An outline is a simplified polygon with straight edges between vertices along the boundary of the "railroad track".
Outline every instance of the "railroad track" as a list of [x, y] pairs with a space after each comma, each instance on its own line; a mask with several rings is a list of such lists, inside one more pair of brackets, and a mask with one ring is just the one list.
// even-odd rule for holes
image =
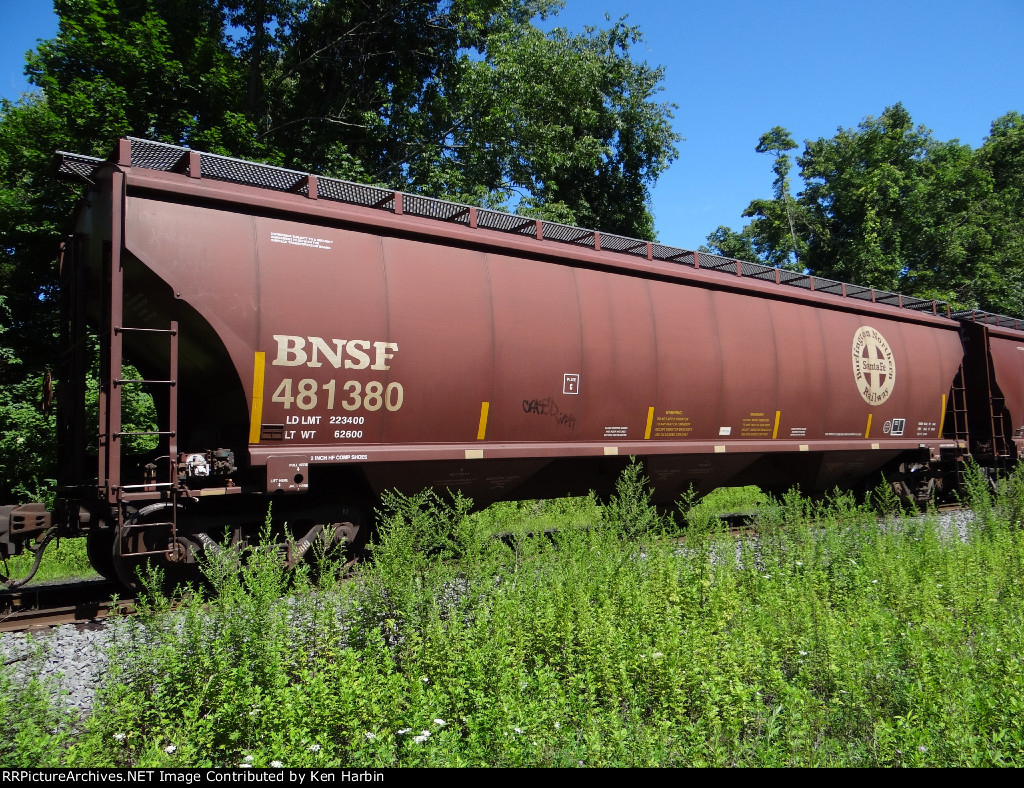
[[0, 632], [35, 631], [68, 624], [87, 624], [118, 614], [132, 614], [135, 610], [134, 599], [117, 597], [120, 587], [107, 580], [80, 581], [36, 584], [12, 591], [0, 591]]

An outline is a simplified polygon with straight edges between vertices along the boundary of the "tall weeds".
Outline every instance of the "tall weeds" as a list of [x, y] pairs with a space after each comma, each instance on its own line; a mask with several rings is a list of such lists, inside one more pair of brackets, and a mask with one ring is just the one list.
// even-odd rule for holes
[[966, 535], [937, 517], [891, 519], [881, 528], [874, 513], [841, 492], [814, 503], [795, 492], [759, 507], [756, 538], [730, 537], [690, 501], [681, 508], [695, 520], [682, 542], [656, 536], [665, 522], [653, 508], [639, 468], [625, 474], [613, 501], [602, 509], [590, 498], [560, 504], [512, 505], [473, 515], [465, 498], [430, 494], [387, 497], [372, 555], [350, 583], [317, 586], [304, 574], [286, 575], [268, 552], [243, 557], [226, 550], [208, 570], [218, 594], [213, 600], [187, 599], [175, 614], [162, 613], [163, 602], [126, 629], [114, 656], [112, 682], [82, 736], [61, 751], [64, 762], [122, 765], [570, 766], [591, 765], [1024, 765], [1024, 550], [1018, 525], [1022, 490], [1018, 475], [989, 495], [991, 511]]

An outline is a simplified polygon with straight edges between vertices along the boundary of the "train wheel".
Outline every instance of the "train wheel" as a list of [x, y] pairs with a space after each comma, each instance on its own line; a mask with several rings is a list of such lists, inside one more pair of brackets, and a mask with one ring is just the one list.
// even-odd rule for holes
[[[351, 506], [342, 506], [335, 515], [338, 519], [322, 526], [321, 537], [327, 537], [327, 541], [322, 541], [306, 553], [305, 559], [320, 571], [325, 548], [327, 556], [344, 559], [341, 567], [342, 573], [346, 573], [358, 562], [367, 556], [366, 546], [369, 540], [370, 526], [361, 509]], [[334, 560], [328, 560], [325, 566], [336, 566]]]
[[336, 533], [345, 539], [346, 543], [345, 547], [347, 560], [351, 564], [365, 557], [367, 545], [371, 528], [368, 520], [364, 515], [361, 509], [351, 506], [343, 506], [340, 513], [341, 520], [336, 526]]
[[894, 490], [906, 508], [924, 510], [935, 494], [935, 478], [929, 472], [928, 465], [917, 463], [904, 463], [899, 466], [900, 481], [892, 483]]
[[119, 580], [116, 570], [112, 553], [116, 530], [111, 527], [95, 527], [90, 529], [86, 537], [86, 544], [87, 556], [93, 568], [104, 578], [111, 581]]

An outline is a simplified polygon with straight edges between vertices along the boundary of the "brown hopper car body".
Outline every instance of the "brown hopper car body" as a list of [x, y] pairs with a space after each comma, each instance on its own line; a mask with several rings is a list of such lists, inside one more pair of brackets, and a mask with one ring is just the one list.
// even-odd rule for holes
[[[278, 515], [352, 538], [364, 512], [385, 489], [458, 489], [479, 502], [608, 491], [630, 455], [642, 458], [659, 502], [669, 502], [685, 491], [753, 483], [778, 492], [795, 485], [810, 493], [871, 483], [883, 473], [912, 497], [950, 489], [968, 453], [992, 469], [1016, 459], [1024, 439], [1024, 324], [983, 313], [953, 316], [944, 305], [699, 253], [287, 171], [135, 139], [122, 141], [110, 162], [63, 155], [62, 173], [88, 181], [88, 195], [61, 260], [67, 364], [59, 384], [62, 503], [52, 520], [66, 531], [94, 532], [95, 553], [112, 550], [116, 570], [150, 555], [189, 564], [219, 521], [245, 510], [258, 523], [271, 497]], [[146, 384], [160, 413], [158, 455], [138, 462], [122, 449], [121, 391]], [[85, 425], [85, 331], [101, 336], [100, 425]], [[149, 384], [126, 382], [121, 365], [130, 360]], [[12, 518], [8, 539], [33, 528]]]

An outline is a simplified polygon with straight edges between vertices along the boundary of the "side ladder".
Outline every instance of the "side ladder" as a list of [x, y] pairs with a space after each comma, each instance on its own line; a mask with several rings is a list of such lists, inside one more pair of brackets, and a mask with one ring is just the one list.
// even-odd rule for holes
[[[177, 537], [177, 516], [180, 491], [177, 479], [177, 426], [178, 322], [172, 320], [166, 329], [120, 326], [114, 326], [114, 334], [137, 333], [156, 338], [166, 336], [169, 341], [169, 371], [166, 379], [133, 379], [121, 377], [122, 369], [112, 381], [111, 391], [120, 399], [124, 386], [168, 386], [168, 400], [167, 429], [152, 431], [117, 431], [111, 434], [119, 451], [124, 437], [158, 436], [167, 440], [168, 476], [166, 481], [147, 480], [142, 484], [118, 486], [118, 554], [123, 557], [134, 556], [163, 555], [167, 551], [163, 549], [145, 549], [145, 539], [133, 539], [133, 531], [144, 528], [154, 530], [169, 529], [171, 544]], [[149, 499], [156, 492], [166, 504], [161, 510], [170, 509], [169, 520], [138, 521], [125, 517], [126, 503], [140, 494]]]
[[[178, 523], [177, 513], [180, 492], [177, 477], [177, 462], [179, 347], [179, 326], [175, 314], [169, 315], [167, 328], [126, 325], [125, 309], [124, 230], [126, 192], [123, 172], [115, 168], [110, 179], [111, 208], [109, 241], [104, 240], [104, 327], [101, 378], [99, 402], [100, 422], [98, 453], [98, 492], [117, 509], [117, 533], [114, 540], [114, 557], [155, 555], [166, 553], [177, 537]], [[125, 386], [167, 386], [166, 430], [128, 431], [122, 428], [122, 394]], [[168, 464], [166, 481], [159, 482], [147, 472], [141, 484], [122, 484], [123, 443], [125, 438], [147, 435], [166, 439]], [[167, 338], [168, 375], [163, 379], [137, 380], [125, 378], [123, 348], [125, 335], [133, 335], [135, 346]], [[164, 512], [169, 505], [171, 514], [159, 518], [162, 522], [144, 522], [146, 510]], [[162, 539], [155, 543], [144, 538], [158, 528]], [[129, 515], [128, 508], [133, 501], [144, 505], [138, 513]], [[130, 166], [130, 157], [121, 156], [123, 166]], [[161, 358], [163, 353], [153, 351], [148, 358]], [[169, 533], [169, 541], [164, 545], [162, 537]]]
[[989, 407], [989, 416], [992, 432], [992, 445], [995, 463], [1000, 470], [1007, 470], [1012, 459], [1010, 448], [1011, 443], [1007, 438], [1004, 419], [1005, 401], [1001, 395], [994, 392], [990, 386]]
[[963, 485], [963, 467], [965, 459], [969, 452], [970, 442], [966, 393], [964, 382], [964, 369], [961, 365], [954, 380], [951, 392], [952, 396], [953, 434], [956, 446], [954, 453], [956, 481], [958, 488]]
[[985, 352], [984, 356], [985, 390], [987, 394], [987, 417], [991, 438], [992, 461], [997, 469], [1004, 470], [1008, 467], [1011, 457], [1010, 447], [1012, 443], [1007, 439], [1006, 426], [1004, 419], [1005, 401], [996, 384], [990, 349], [991, 345], [988, 326], [983, 326], [983, 333]]

